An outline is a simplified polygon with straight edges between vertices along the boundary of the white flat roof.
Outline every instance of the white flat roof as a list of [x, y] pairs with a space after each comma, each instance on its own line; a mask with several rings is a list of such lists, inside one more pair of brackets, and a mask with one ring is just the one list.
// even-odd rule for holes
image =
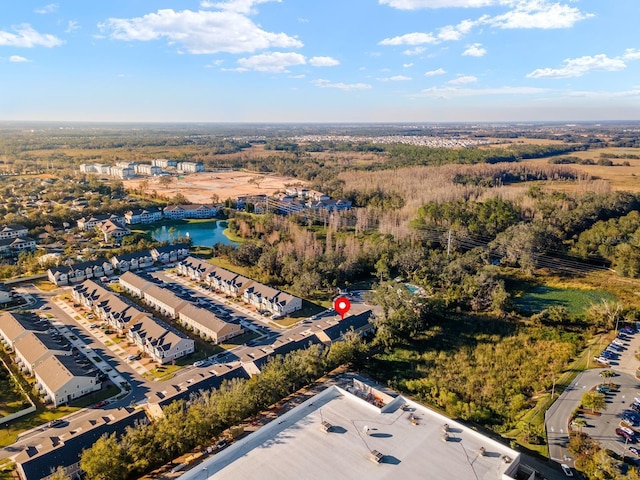
[[[212, 478], [219, 480], [235, 480], [243, 478], [258, 478], [262, 480], [302, 479], [309, 480], [324, 480], [328, 478], [373, 480], [395, 478], [402, 479], [419, 478], [469, 480], [484, 480], [510, 478], [504, 474], [518, 464], [519, 454], [511, 449], [416, 403], [399, 396], [380, 409], [360, 398], [336, 386], [332, 386], [232, 445], [182, 476], [182, 480]], [[382, 461], [378, 464], [370, 459], [370, 454], [374, 449], [382, 454]], [[443, 426], [446, 422], [449, 427], [450, 441], [443, 441]], [[333, 426], [330, 432], [323, 431], [322, 422], [327, 422]], [[485, 451], [483, 456], [480, 452], [481, 446]], [[411, 422], [412, 415], [416, 420], [415, 424]]]

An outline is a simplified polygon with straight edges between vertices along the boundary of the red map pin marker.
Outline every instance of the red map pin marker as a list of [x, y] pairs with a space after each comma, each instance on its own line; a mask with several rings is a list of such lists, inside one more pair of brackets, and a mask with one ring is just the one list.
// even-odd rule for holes
[[345, 314], [349, 311], [351, 306], [350, 301], [346, 298], [341, 296], [341, 297], [336, 298], [334, 301], [334, 308], [338, 314], [340, 314], [342, 321], [344, 318]]

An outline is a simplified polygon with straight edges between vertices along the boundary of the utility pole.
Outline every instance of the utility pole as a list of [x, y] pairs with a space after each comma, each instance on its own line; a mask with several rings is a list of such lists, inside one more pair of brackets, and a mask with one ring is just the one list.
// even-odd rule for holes
[[447, 259], [449, 259], [450, 252], [451, 240], [452, 232], [450, 228], [448, 232], [447, 250]]

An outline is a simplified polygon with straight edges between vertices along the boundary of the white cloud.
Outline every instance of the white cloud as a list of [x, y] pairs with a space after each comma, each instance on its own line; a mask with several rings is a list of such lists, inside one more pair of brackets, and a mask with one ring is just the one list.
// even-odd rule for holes
[[426, 8], [438, 8], [461, 7], [469, 8], [470, 7], [483, 7], [493, 5], [500, 3], [507, 3], [502, 0], [379, 0], [380, 5], [388, 5], [391, 7], [402, 10], [414, 10]]
[[[191, 54], [210, 54], [222, 52], [233, 53], [244, 53], [273, 47], [288, 48], [296, 48], [304, 45], [299, 40], [283, 33], [274, 33], [265, 31], [244, 15], [230, 8], [224, 11], [175, 11], [171, 9], [165, 9], [139, 17], [127, 19], [117, 18], [110, 18], [99, 26], [103, 32], [108, 32], [110, 38], [127, 41], [148, 41], [166, 38], [170, 44], [180, 44]], [[232, 3], [237, 7], [255, 3], [247, 0], [246, 2], [229, 2], [225, 5], [230, 7]]]
[[47, 14], [55, 12], [59, 7], [59, 4], [53, 3], [51, 3], [35, 9], [33, 11], [38, 14]]
[[11, 28], [17, 33], [12, 33], [0, 30], [0, 46], [7, 46], [31, 48], [37, 46], [52, 47], [61, 45], [64, 42], [52, 34], [41, 34], [34, 29], [28, 24], [24, 23]]
[[411, 56], [419, 55], [425, 52], [427, 48], [423, 47], [416, 47], [412, 49], [408, 49], [404, 51], [403, 52], [404, 55]]
[[424, 33], [416, 32], [403, 35], [390, 38], [386, 38], [379, 42], [379, 45], [389, 45], [393, 46], [402, 45], [417, 45], [437, 43], [437, 38], [430, 33]]
[[30, 60], [24, 57], [16, 55], [13, 55], [9, 57], [9, 61], [13, 63], [23, 63], [30, 62]]
[[415, 64], [411, 63], [406, 63], [401, 66], [404, 68], [409, 68], [413, 66]]
[[547, 29], [570, 28], [576, 23], [587, 18], [593, 17], [593, 14], [585, 13], [581, 12], [578, 8], [558, 3], [552, 3], [548, 0], [522, 0], [515, 5], [515, 8], [504, 14], [493, 17], [485, 17], [485, 22], [502, 29]]
[[264, 72], [281, 73], [287, 72], [286, 68], [290, 66], [300, 65], [304, 65], [306, 61], [305, 57], [299, 53], [289, 52], [273, 52], [261, 54], [246, 58], [239, 59], [238, 63], [243, 70], [252, 70]]
[[471, 45], [468, 45], [466, 49], [462, 54], [464, 56], [470, 56], [479, 57], [484, 56], [487, 52], [487, 50], [479, 43], [475, 43]]
[[599, 54], [594, 56], [585, 56], [573, 59], [565, 59], [563, 67], [555, 69], [553, 68], [545, 68], [537, 69], [527, 74], [527, 78], [564, 78], [579, 77], [591, 71], [617, 71], [626, 68], [626, 65], [620, 57], [610, 58], [604, 54]]
[[470, 75], [458, 75], [456, 78], [451, 80], [447, 82], [449, 85], [461, 85], [465, 84], [474, 83], [478, 81], [478, 78], [474, 76]]
[[434, 87], [423, 90], [419, 96], [426, 96], [440, 98], [465, 97], [476, 96], [499, 95], [533, 95], [548, 92], [548, 89], [532, 87], [511, 87], [507, 86], [501, 87], [472, 89], [474, 88], [462, 88], [445, 86], [443, 87]]
[[298, 74], [300, 75], [292, 75], [288, 76], [288, 78], [297, 79], [302, 79], [306, 77], [306, 75], [302, 74]]
[[73, 20], [69, 20], [67, 24], [67, 28], [65, 30], [66, 33], [70, 33], [74, 31], [79, 29], [80, 27], [78, 22]]
[[324, 79], [318, 79], [311, 82], [315, 87], [321, 88], [333, 88], [347, 91], [356, 90], [361, 90], [370, 89], [373, 87], [369, 84], [363, 83], [358, 83], [348, 84], [340, 82], [338, 83], [334, 83], [328, 80]]
[[338, 60], [331, 57], [321, 56], [316, 56], [318, 57], [313, 57], [309, 59], [309, 63], [313, 66], [318, 67], [323, 67], [336, 66], [340, 64]]
[[448, 73], [442, 68], [438, 68], [438, 69], [425, 72], [425, 74], [424, 75], [428, 77], [433, 76], [442, 75]]
[[377, 80], [385, 82], [392, 81], [408, 81], [412, 80], [412, 78], [407, 76], [401, 75], [396, 75], [394, 76], [382, 78], [378, 78]]
[[635, 60], [640, 59], [640, 50], [632, 48], [627, 48], [622, 56], [623, 60]]
[[476, 21], [468, 20], [464, 20], [456, 25], [448, 25], [439, 29], [437, 37], [441, 40], [444, 41], [455, 41], [461, 39], [465, 35], [469, 33], [477, 23]]
[[202, 0], [200, 4], [202, 8], [218, 8], [225, 11], [229, 11], [244, 14], [248, 14], [255, 13], [254, 5], [275, 1], [280, 4], [281, 0], [228, 0], [225, 2], [215, 2], [208, 0]]

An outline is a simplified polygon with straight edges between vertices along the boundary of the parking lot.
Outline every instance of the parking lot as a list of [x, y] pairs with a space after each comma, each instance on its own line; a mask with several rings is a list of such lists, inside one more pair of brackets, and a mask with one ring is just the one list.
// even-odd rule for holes
[[[606, 354], [609, 365], [605, 365], [597, 372], [612, 370], [616, 375], [610, 378], [593, 377], [595, 383], [592, 388], [599, 384], [606, 386], [602, 389], [606, 399], [606, 408], [598, 415], [591, 415], [587, 414], [582, 416], [588, 425], [581, 430], [599, 442], [603, 448], [611, 450], [619, 455], [626, 455], [635, 459], [640, 466], [639, 458], [634, 451], [638, 441], [640, 429], [640, 413], [634, 412], [631, 406], [640, 395], [640, 383], [634, 374], [639, 363], [635, 357], [635, 353], [640, 346], [640, 333], [629, 333], [619, 337], [615, 343], [610, 345], [607, 350], [613, 353]], [[609, 383], [611, 387], [610, 391], [605, 391]], [[587, 385], [583, 385], [584, 390], [590, 389]], [[628, 447], [634, 447], [631, 451]]]

